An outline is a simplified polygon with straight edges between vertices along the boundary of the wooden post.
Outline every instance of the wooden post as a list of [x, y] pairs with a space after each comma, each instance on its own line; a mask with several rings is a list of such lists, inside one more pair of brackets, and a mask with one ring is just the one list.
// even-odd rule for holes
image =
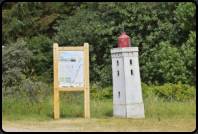
[[59, 117], [59, 98], [58, 83], [58, 45], [59, 44], [55, 43], [53, 45], [53, 55], [54, 71], [54, 119], [58, 119]]
[[85, 60], [84, 64], [84, 68], [85, 84], [84, 96], [85, 106], [85, 118], [90, 118], [90, 96], [89, 92], [90, 94], [89, 87], [89, 45], [88, 43], [84, 43], [84, 60]]
[[[90, 118], [90, 99], [89, 82], [89, 45], [88, 43], [84, 43], [84, 47], [58, 47], [58, 45], [59, 44], [55, 43], [53, 45], [53, 55], [54, 73], [54, 119], [58, 119], [59, 117], [59, 91], [84, 91], [84, 100], [85, 104], [84, 108], [85, 118]], [[59, 87], [58, 78], [58, 51], [84, 51], [84, 87]]]

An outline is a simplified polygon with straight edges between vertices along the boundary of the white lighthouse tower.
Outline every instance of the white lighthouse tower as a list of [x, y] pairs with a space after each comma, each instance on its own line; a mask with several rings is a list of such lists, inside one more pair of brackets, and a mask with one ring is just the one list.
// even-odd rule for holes
[[118, 48], [115, 48], [111, 49], [112, 65], [113, 85], [113, 116], [123, 117], [132, 118], [145, 118], [144, 109], [144, 105], [142, 95], [141, 83], [139, 66], [138, 53], [138, 47], [129, 47], [130, 45], [130, 38], [125, 36], [127, 34], [125, 33], [123, 38], [122, 34], [118, 39]]

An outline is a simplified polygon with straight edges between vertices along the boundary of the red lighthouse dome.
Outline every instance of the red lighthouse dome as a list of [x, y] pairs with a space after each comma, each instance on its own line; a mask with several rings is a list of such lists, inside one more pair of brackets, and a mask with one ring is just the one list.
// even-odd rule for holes
[[122, 32], [120, 36], [118, 38], [118, 47], [131, 47], [131, 42], [130, 37], [125, 33], [127, 32]]

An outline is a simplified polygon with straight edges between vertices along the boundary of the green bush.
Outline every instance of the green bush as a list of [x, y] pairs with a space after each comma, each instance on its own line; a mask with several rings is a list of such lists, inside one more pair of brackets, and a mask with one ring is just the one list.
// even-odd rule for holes
[[[186, 101], [192, 99], [196, 99], [196, 88], [192, 86], [185, 84], [181, 84], [181, 82], [178, 82], [178, 84], [166, 83], [163, 85], [158, 86], [154, 85], [149, 86], [146, 84], [142, 82], [141, 81], [142, 90], [142, 94], [143, 98], [153, 97], [157, 97], [164, 100], [169, 101], [175, 101], [173, 100], [182, 101]], [[113, 99], [113, 88], [112, 86], [105, 88], [100, 87], [102, 86], [98, 86], [101, 84], [96, 83], [91, 86], [90, 87], [90, 95], [92, 99], [101, 100], [109, 99]]]
[[161, 79], [161, 83], [167, 83], [169, 82], [177, 84], [180, 80], [183, 84], [195, 85], [196, 83], [196, 78], [195, 80], [196, 74], [192, 72], [196, 72], [196, 34], [195, 32], [191, 32], [187, 41], [181, 45], [181, 47], [172, 46], [170, 42], [168, 41], [159, 43], [159, 45], [156, 45], [154, 49], [149, 50], [152, 52], [150, 59], [154, 60], [152, 61], [148, 61], [145, 66], [141, 67], [141, 68], [145, 70], [144, 73], [145, 76], [149, 76], [147, 80], [153, 80], [151, 79], [158, 81], [158, 79]]
[[101, 100], [109, 99], [113, 99], [113, 87], [112, 86], [104, 88], [103, 89], [101, 85], [98, 81], [98, 83], [96, 83], [91, 86], [90, 87], [90, 96], [92, 99]]
[[47, 84], [46, 84], [42, 82], [33, 82], [29, 79], [24, 79], [26, 80], [22, 80], [21, 84], [19, 86], [20, 95], [21, 99], [25, 102], [40, 102], [45, 98], [49, 97], [49, 93], [50, 91]]
[[90, 88], [90, 97], [94, 99], [98, 99], [96, 100], [100, 99], [99, 96], [99, 92], [101, 92], [102, 88], [103, 87], [99, 86], [99, 83], [95, 83], [91, 85]]
[[142, 82], [141, 81], [142, 91], [143, 98], [145, 98], [154, 94], [152, 91], [152, 88], [150, 87], [146, 84]]
[[16, 43], [13, 43], [9, 45], [7, 43], [4, 48], [3, 46], [2, 57], [2, 95], [3, 99], [19, 98], [23, 100], [25, 102], [38, 102], [42, 100], [45, 97], [49, 95], [50, 90], [46, 84], [42, 82], [35, 82], [39, 80], [37, 79], [33, 76], [34, 69], [30, 69], [26, 66], [30, 61], [31, 57], [33, 56], [33, 52], [28, 49], [28, 47], [23, 39], [18, 39]]
[[100, 93], [99, 94], [99, 98], [103, 99], [101, 100], [109, 99], [113, 99], [113, 87], [112, 86], [102, 89]]
[[142, 89], [143, 97], [148, 97], [148, 96], [153, 94], [158, 97], [168, 101], [175, 100], [180, 101], [184, 101], [192, 99], [196, 99], [196, 88], [192, 86], [185, 84], [181, 84], [181, 82], [178, 82], [178, 84], [166, 83], [162, 86], [163, 85], [157, 86], [147, 86], [146, 84], [142, 83]]
[[52, 88], [49, 88], [47, 84], [43, 82], [34, 82], [28, 78], [26, 78], [25, 76], [20, 79], [22, 79], [20, 83], [19, 83], [15, 80], [12, 81], [12, 86], [7, 87], [3, 88], [2, 89], [2, 95], [3, 99], [12, 99], [14, 100], [18, 98], [22, 100], [25, 103], [33, 102], [33, 103], [37, 102], [41, 102], [42, 100], [50, 97], [52, 90]]
[[[24, 74], [22, 73], [22, 69], [29, 63], [30, 59], [33, 55], [32, 51], [29, 50], [27, 46], [25, 41], [22, 40], [24, 39], [19, 38], [16, 43], [12, 43], [9, 45], [10, 44], [5, 44], [5, 47], [2, 48], [2, 87], [3, 91], [6, 91], [6, 88], [9, 87], [13, 86], [19, 83], [20, 83], [22, 77], [24, 77]], [[13, 93], [16, 91], [12, 91]], [[9, 92], [11, 92], [10, 90]]]
[[30, 68], [35, 70], [36, 77], [40, 80], [38, 81], [44, 81], [48, 83], [52, 82], [53, 80], [53, 42], [47, 37], [43, 35], [39, 35], [39, 36], [32, 37], [31, 39], [27, 38], [24, 39], [27, 41], [28, 48], [32, 51], [33, 51], [34, 57], [31, 58], [30, 62], [31, 63], [27, 65], [30, 67]]

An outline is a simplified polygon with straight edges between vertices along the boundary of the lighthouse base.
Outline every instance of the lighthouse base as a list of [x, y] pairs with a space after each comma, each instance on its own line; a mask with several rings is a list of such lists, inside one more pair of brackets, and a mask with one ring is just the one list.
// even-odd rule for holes
[[135, 103], [131, 104], [119, 104], [115, 105], [114, 103], [113, 108], [113, 116], [116, 117], [132, 118], [145, 118], [144, 109], [144, 104], [142, 103]]
[[126, 105], [127, 111], [127, 118], [145, 118], [144, 109], [144, 104], [142, 103], [136, 103], [134, 104]]

